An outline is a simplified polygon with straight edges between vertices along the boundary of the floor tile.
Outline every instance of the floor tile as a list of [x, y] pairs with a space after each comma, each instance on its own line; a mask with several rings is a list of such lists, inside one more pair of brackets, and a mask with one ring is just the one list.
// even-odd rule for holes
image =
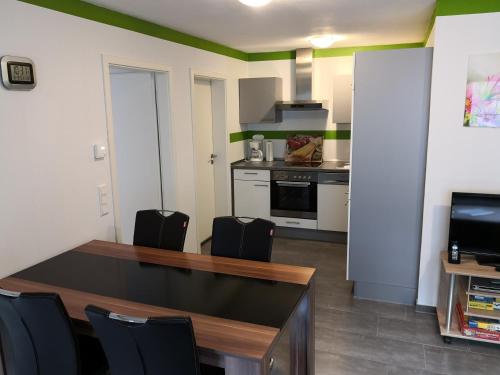
[[442, 347], [448, 347], [451, 349], [460, 350], [468, 350], [468, 345], [466, 341], [456, 340], [452, 345], [444, 343], [444, 342], [440, 334], [439, 327], [436, 317], [432, 315], [426, 315], [425, 318], [422, 316], [413, 320], [406, 320], [392, 319], [380, 316], [378, 330], [378, 336], [405, 341]]
[[378, 362], [356, 358], [338, 354], [333, 354], [328, 352], [318, 351], [316, 353], [316, 367], [315, 375], [352, 375], [357, 374], [361, 375], [384, 374], [386, 370], [385, 365]]
[[324, 328], [337, 331], [354, 333], [369, 336], [377, 336], [377, 331], [378, 317], [373, 314], [348, 312], [323, 308], [324, 307], [316, 307], [316, 326], [318, 331]]
[[498, 374], [500, 371], [500, 357], [485, 355], [474, 353], [468, 353], [449, 349], [425, 346], [426, 368], [431, 371], [439, 372], [443, 372], [455, 375], [488, 374]]
[[323, 328], [320, 330], [316, 330], [316, 350], [329, 352], [333, 354], [339, 354], [382, 363], [387, 365], [404, 366], [409, 368], [424, 369], [425, 365], [423, 345], [410, 343], [395, 340], [336, 331]]

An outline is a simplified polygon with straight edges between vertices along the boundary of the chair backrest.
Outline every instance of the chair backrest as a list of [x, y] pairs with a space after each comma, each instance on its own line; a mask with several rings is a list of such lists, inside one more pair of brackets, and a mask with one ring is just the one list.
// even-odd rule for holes
[[213, 222], [211, 255], [268, 262], [271, 260], [272, 248], [275, 226], [274, 222], [258, 218], [248, 222], [243, 222], [238, 218], [230, 216], [226, 217], [216, 217]]
[[190, 318], [182, 317], [155, 318], [143, 319], [119, 315], [95, 306], [87, 306], [86, 313], [105, 351], [112, 374], [127, 375], [168, 374], [200, 375], [199, 362], [195, 339]]
[[136, 217], [134, 233], [134, 245], [170, 250], [183, 251], [185, 239], [190, 217], [180, 212], [172, 212], [168, 215], [163, 215], [163, 211], [157, 210], [141, 210], [136, 213]]
[[68, 315], [61, 300], [57, 294], [37, 293], [25, 293], [21, 294], [0, 289], [0, 333], [6, 371], [7, 374], [22, 375], [52, 375], [56, 374], [75, 375], [80, 374], [80, 366], [76, 341]]
[[273, 242], [275, 227], [275, 223], [264, 219], [257, 218], [250, 222], [245, 224], [241, 252], [241, 258], [251, 260], [270, 262], [271, 260]]

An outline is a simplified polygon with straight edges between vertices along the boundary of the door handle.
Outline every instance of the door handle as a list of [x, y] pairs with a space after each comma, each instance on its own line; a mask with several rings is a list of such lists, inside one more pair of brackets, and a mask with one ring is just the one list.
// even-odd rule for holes
[[210, 158], [209, 163], [213, 165], [215, 160], [213, 159], [217, 158], [217, 155], [212, 153], [210, 156]]

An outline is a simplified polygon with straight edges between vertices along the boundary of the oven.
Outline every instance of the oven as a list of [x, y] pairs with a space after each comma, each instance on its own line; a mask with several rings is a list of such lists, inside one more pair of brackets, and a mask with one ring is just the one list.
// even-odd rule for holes
[[317, 184], [318, 176], [317, 172], [303, 171], [276, 170], [271, 172], [271, 216], [279, 217], [308, 219], [317, 220]]

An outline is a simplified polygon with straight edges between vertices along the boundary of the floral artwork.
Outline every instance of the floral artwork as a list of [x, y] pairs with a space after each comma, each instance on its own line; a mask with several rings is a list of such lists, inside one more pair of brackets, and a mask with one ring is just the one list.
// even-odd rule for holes
[[500, 128], [500, 53], [488, 54], [470, 56], [469, 61], [466, 96], [464, 122], [464, 126], [469, 127], [479, 127]]

